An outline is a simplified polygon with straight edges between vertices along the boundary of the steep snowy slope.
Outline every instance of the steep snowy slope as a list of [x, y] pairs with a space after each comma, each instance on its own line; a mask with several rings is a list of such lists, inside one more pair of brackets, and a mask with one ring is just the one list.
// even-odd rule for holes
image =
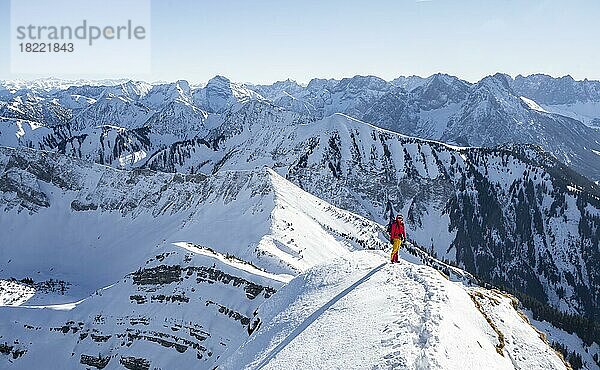
[[[379, 228], [373, 223], [332, 207], [292, 185], [269, 169], [223, 172], [214, 176], [155, 173], [147, 170], [121, 171], [56, 154], [29, 150], [1, 148], [0, 153], [0, 187], [3, 211], [0, 215], [0, 223], [6, 231], [0, 237], [0, 244], [4, 245], [0, 257], [6, 264], [1, 270], [4, 277], [26, 278], [53, 277], [53, 271], [58, 271], [75, 282], [86, 281], [96, 287], [108, 285], [116, 275], [123, 275], [138, 266], [143, 259], [153, 254], [156, 246], [181, 241], [188, 241], [209, 246], [220, 252], [233, 254], [260, 267], [283, 273], [300, 271], [326, 257], [335, 255], [342, 250], [379, 246], [367, 243], [368, 235], [377, 235]], [[327, 242], [333, 249], [310, 248], [313, 244], [305, 239], [310, 236], [320, 236], [318, 240]], [[222, 234], [231, 227], [236, 227], [238, 240]], [[111, 263], [106, 265], [93, 263], [111, 258]], [[26, 224], [27, 232], [21, 231]]]
[[371, 252], [355, 252], [335, 261], [314, 268], [296, 278], [260, 307], [256, 316], [261, 318], [261, 328], [219, 366], [225, 369], [279, 369], [366, 368], [457, 369], [565, 369], [564, 363], [535, 330], [513, 308], [511, 299], [497, 292], [467, 287], [459, 282], [452, 282], [433, 269], [402, 260], [397, 266], [387, 263], [386, 258]]
[[17, 147], [32, 147], [39, 148], [40, 143], [43, 143], [47, 138], [51, 138], [55, 134], [56, 130], [42, 125], [35, 121], [13, 118], [0, 118], [0, 141], [4, 146]]
[[1, 361], [27, 370], [42, 362], [53, 368], [76, 368], [79, 363], [100, 368], [108, 362], [113, 369], [129, 363], [167, 368], [180, 364], [210, 368], [225, 350], [239, 345], [255, 328], [254, 313], [258, 306], [294, 275], [326, 260], [363, 248], [382, 248], [387, 244], [380, 239], [381, 227], [356, 215], [336, 208], [301, 190], [270, 170], [223, 172], [213, 176], [154, 173], [146, 170], [129, 172], [92, 164], [57, 154], [23, 149], [1, 148], [0, 153], [0, 194], [2, 209], [0, 221], [1, 292], [3, 305], [19, 306], [0, 309], [0, 333], [3, 343]]
[[137, 269], [106, 288], [98, 289], [94, 295], [73, 304], [53, 305], [28, 305], [0, 308], [0, 330], [7, 354], [0, 356], [0, 366], [18, 369], [33, 369], [44, 363], [47, 368], [59, 369], [87, 367], [128, 368], [212, 368], [223, 352], [230, 347], [237, 348], [252, 330], [255, 310], [290, 278], [271, 274], [229, 256], [223, 255], [208, 249], [181, 243], [180, 247], [172, 245], [158, 249], [150, 247], [156, 253]]
[[584, 369], [593, 369], [600, 368], [600, 345], [595, 342], [590, 345], [583, 340], [575, 333], [560, 329], [546, 321], [536, 320], [530, 311], [524, 310], [532, 324], [546, 335], [547, 340], [560, 350], [562, 346], [564, 358], [573, 364], [573, 368], [577, 368], [577, 363], [580, 363]]
[[284, 111], [263, 102], [253, 102], [246, 105], [227, 118], [203, 140], [185, 143], [165, 150], [165, 154], [151, 158], [148, 163], [151, 168], [169, 171], [214, 173], [220, 170], [251, 169], [267, 165], [309, 192], [340, 207], [351, 210], [377, 221], [385, 222], [391, 210], [402, 210], [407, 216], [410, 236], [419, 244], [434, 251], [439, 257], [456, 261], [469, 270], [489, 280], [521, 291], [568, 311], [598, 315], [599, 297], [590, 293], [600, 277], [595, 266], [600, 257], [598, 238], [600, 206], [598, 186], [577, 175], [537, 148], [521, 149], [517, 146], [493, 149], [476, 148], [462, 149], [434, 142], [407, 137], [377, 128], [343, 115], [336, 115], [312, 123], [310, 118]]
[[135, 129], [127, 129], [116, 126], [99, 126], [99, 127], [84, 129], [79, 135], [65, 139], [58, 143], [56, 150], [61, 153], [71, 156], [84, 159], [91, 162], [109, 165], [116, 168], [129, 168], [133, 167], [140, 161], [147, 157], [152, 150], [151, 136], [152, 134], [150, 128], [142, 127]]
[[[339, 209], [303, 191], [267, 168], [253, 171], [222, 171], [212, 176], [156, 173], [148, 170], [121, 171], [56, 154], [32, 150], [4, 148], [0, 150], [2, 205], [2, 241], [2, 296], [7, 307], [0, 308], [3, 366], [25, 370], [44, 362], [49, 368], [77, 368], [81, 365], [98, 368], [241, 367], [256, 360], [275, 367], [293, 363], [302, 367], [344, 360], [348, 367], [361, 367], [366, 362], [386, 366], [405, 362], [449, 366], [457, 362], [460, 349], [453, 346], [464, 330], [474, 335], [464, 344], [478, 355], [468, 365], [475, 368], [483, 361], [499, 368], [507, 367], [512, 357], [516, 368], [561, 367], [560, 359], [515, 312], [508, 300], [486, 290], [468, 288], [469, 276], [447, 267], [442, 270], [452, 271], [452, 282], [407, 254], [402, 257], [413, 262], [384, 266], [388, 254], [364, 254], [360, 249], [385, 249], [381, 227], [361, 217]], [[321, 335], [339, 335], [347, 345], [315, 348]], [[399, 320], [389, 305], [411, 315]], [[500, 306], [485, 307], [486, 299], [503, 301]], [[506, 336], [504, 347], [500, 347], [499, 330]], [[315, 320], [321, 334], [314, 338]], [[288, 333], [283, 346], [275, 343]], [[55, 289], [42, 290], [43, 282]], [[302, 275], [284, 287], [297, 273]], [[307, 350], [317, 357], [306, 357]], [[255, 343], [266, 345], [259, 350]]]
[[87, 107], [76, 113], [70, 123], [73, 128], [77, 130], [81, 130], [89, 127], [93, 127], [105, 125], [111, 125], [132, 128], [137, 128], [142, 127], [152, 114], [152, 110], [146, 106], [129, 97], [122, 95], [118, 95], [108, 92], [104, 92], [100, 97]]
[[19, 91], [14, 94], [10, 93], [6, 96], [2, 97], [0, 104], [0, 117], [18, 119], [36, 122], [39, 125], [50, 127], [65, 125], [74, 116], [69, 108], [60, 104], [59, 100], [48, 99], [44, 96], [40, 96], [28, 90]]

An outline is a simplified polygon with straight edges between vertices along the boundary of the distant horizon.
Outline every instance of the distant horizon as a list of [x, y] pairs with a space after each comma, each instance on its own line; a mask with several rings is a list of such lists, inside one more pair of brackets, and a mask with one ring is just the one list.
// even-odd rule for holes
[[232, 79], [223, 74], [217, 74], [207, 80], [201, 81], [184, 78], [180, 78], [169, 80], [149, 80], [125, 77], [76, 78], [49, 76], [45, 77], [25, 78], [0, 79], [3, 82], [23, 82], [23, 83], [40, 81], [60, 81], [68, 83], [71, 82], [116, 82], [120, 81], [129, 82], [142, 82], [154, 85], [174, 83], [178, 81], [185, 81], [192, 85], [203, 85], [212, 79], [220, 76], [225, 78], [234, 83], [245, 85], [251, 85], [258, 86], [263, 85], [268, 86], [276, 83], [288, 81], [294, 82], [301, 86], [306, 86], [313, 80], [318, 80], [339, 81], [356, 77], [372, 77], [379, 78], [390, 83], [399, 78], [417, 78], [426, 79], [436, 75], [446, 75], [457, 78], [468, 83], [474, 84], [486, 78], [499, 74], [507, 75], [513, 80], [520, 76], [525, 78], [537, 75], [547, 76], [556, 79], [567, 78], [569, 77], [576, 82], [593, 81], [600, 82], [600, 79], [590, 78], [576, 78], [569, 74], [559, 76], [541, 72], [525, 74], [521, 73], [514, 75], [503, 72], [498, 72], [485, 75], [477, 80], [470, 80], [457, 75], [444, 72], [436, 72], [426, 76], [414, 74], [404, 75], [399, 75], [391, 79], [387, 79], [374, 74], [356, 74], [351, 76], [337, 77], [314, 77], [307, 81], [299, 81], [292, 78], [282, 79], [270, 82], [262, 83], [258, 83], [250, 81], [241, 81]]
[[[151, 26], [150, 71], [146, 72], [140, 64], [140, 70], [113, 72], [107, 67], [115, 62], [129, 62], [115, 50], [105, 53], [107, 69], [97, 68], [87, 74], [68, 72], [55, 74], [50, 67], [23, 74], [11, 70], [10, 33], [14, 31], [11, 23], [9, 1], [0, 1], [0, 49], [8, 52], [0, 53], [0, 80], [30, 80], [54, 74], [63, 79], [82, 79], [93, 80], [115, 78], [149, 81], [206, 81], [216, 74], [227, 76], [233, 81], [267, 84], [289, 78], [305, 84], [313, 77], [340, 79], [346, 76], [375, 75], [386, 80], [408, 75], [428, 76], [440, 71], [472, 83], [499, 70], [512, 76], [539, 73], [555, 76], [569, 75], [578, 80], [600, 80], [600, 48], [594, 46], [600, 38], [600, 29], [596, 25], [600, 7], [600, 0], [580, 0], [566, 3], [556, 0], [490, 0], [485, 2], [476, 0], [449, 1], [437, 0], [380, 0], [368, 3], [358, 0], [304, 1], [291, 3], [268, 0], [253, 2], [234, 0], [224, 2], [189, 0], [150, 0]], [[51, 8], [48, 18], [58, 19], [69, 14], [60, 9]], [[107, 9], [117, 16], [124, 13], [124, 9]]]

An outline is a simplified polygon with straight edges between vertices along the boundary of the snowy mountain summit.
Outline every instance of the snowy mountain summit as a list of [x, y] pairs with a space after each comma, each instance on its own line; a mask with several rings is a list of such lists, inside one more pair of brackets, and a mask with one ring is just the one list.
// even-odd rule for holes
[[[513, 297], [477, 286], [472, 275], [442, 263], [411, 247], [413, 255], [403, 251], [401, 264], [389, 264], [381, 226], [335, 207], [305, 192], [272, 171], [228, 172], [207, 177], [119, 171], [50, 153], [4, 149], [3, 154], [3, 196], [5, 212], [0, 220], [10, 232], [2, 235], [3, 257], [9, 261], [2, 272], [21, 279], [3, 285], [2, 333], [5, 367], [26, 369], [43, 362], [55, 368], [93, 367], [98, 368], [214, 368], [323, 368], [375, 366], [389, 368], [480, 368], [566, 368], [562, 359], [520, 311]], [[15, 227], [28, 220], [29, 232], [17, 237]], [[232, 223], [237, 229], [234, 240], [225, 236]], [[53, 280], [65, 290], [43, 288]], [[66, 232], [62, 224], [77, 230], [85, 228], [86, 233]], [[33, 262], [23, 257], [47, 255]], [[103, 240], [103, 248], [97, 248], [94, 240]], [[118, 255], [118, 264], [106, 261]], [[109, 266], [92, 265], [102, 260]], [[60, 244], [74, 248], [55, 248]]]
[[493, 291], [466, 286], [427, 266], [404, 260], [396, 265], [389, 264], [382, 253], [354, 252], [343, 258], [315, 268], [294, 279], [259, 309], [258, 314], [266, 320], [260, 330], [252, 336], [221, 366], [226, 369], [245, 368], [255, 369], [312, 368], [357, 368], [458, 369], [470, 368], [507, 369], [565, 369], [565, 363], [543, 338], [513, 306], [512, 298]]
[[[565, 368], [564, 362], [518, 310], [513, 297], [475, 286], [471, 275], [436, 261], [423, 254], [404, 254], [401, 264], [389, 265], [381, 228], [366, 219], [334, 207], [297, 188], [271, 170], [223, 174], [206, 177], [122, 172], [51, 154], [4, 150], [3, 178], [25, 191], [15, 193], [3, 186], [4, 205], [11, 209], [0, 219], [3, 225], [20, 225], [20, 219], [29, 219], [30, 232], [17, 238], [11, 226], [2, 243], [13, 242], [2, 254], [11, 261], [2, 271], [23, 278], [3, 287], [3, 301], [10, 305], [0, 310], [5, 367], [26, 369], [43, 362], [54, 368], [133, 368], [213, 368], [328, 368], [345, 367], [476, 368], [483, 364], [490, 368]], [[70, 164], [71, 170], [44, 178], [43, 173], [15, 172], [10, 161], [28, 161], [30, 167]], [[67, 302], [58, 291], [45, 291], [37, 281], [60, 278], [72, 300]], [[110, 236], [111, 230], [126, 227], [126, 234], [142, 234], [149, 224], [154, 231], [143, 237]], [[89, 268], [90, 264], [118, 255], [121, 262], [105, 268]], [[85, 235], [64, 232], [58, 224], [87, 229]], [[226, 238], [230, 222], [239, 229], [234, 239]], [[50, 254], [41, 261], [26, 262], [24, 256]], [[92, 239], [105, 239], [103, 249], [97, 249]], [[126, 203], [118, 201], [126, 188]], [[52, 219], [57, 229], [47, 228]], [[54, 248], [58, 244], [77, 248]], [[467, 363], [463, 352], [471, 352]], [[426, 265], [436, 263], [438, 270]]]
[[[600, 185], [600, 135], [597, 126], [598, 83], [538, 75], [513, 78], [499, 73], [472, 84], [453, 76], [438, 74], [428, 77], [402, 77], [389, 82], [375, 76], [356, 76], [339, 80], [315, 79], [304, 85], [288, 80], [269, 85], [240, 84], [218, 75], [200, 86], [183, 81], [150, 84], [140, 81], [71, 81], [49, 80], [2, 82], [0, 91], [0, 369], [290, 369], [600, 369]], [[407, 234], [398, 263], [390, 263], [390, 244], [385, 226], [396, 213], [404, 215]]]

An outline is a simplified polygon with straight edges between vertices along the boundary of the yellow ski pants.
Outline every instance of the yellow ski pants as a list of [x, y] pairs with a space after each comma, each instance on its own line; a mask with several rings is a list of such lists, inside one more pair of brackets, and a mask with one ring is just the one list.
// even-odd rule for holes
[[398, 252], [401, 246], [402, 242], [402, 240], [400, 239], [394, 239], [392, 240], [393, 244], [391, 256], [391, 261], [396, 262], [398, 261]]

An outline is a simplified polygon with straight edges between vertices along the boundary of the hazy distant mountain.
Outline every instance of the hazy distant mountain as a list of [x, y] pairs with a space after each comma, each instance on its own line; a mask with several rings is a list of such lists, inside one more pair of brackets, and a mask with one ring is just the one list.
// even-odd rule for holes
[[[401, 77], [389, 83], [372, 77], [359, 76], [322, 86], [318, 89], [290, 89], [288, 98], [274, 101], [277, 105], [321, 118], [335, 112], [343, 113], [387, 129], [408, 135], [454, 143], [465, 146], [491, 146], [509, 143], [527, 143], [540, 145], [559, 159], [593, 180], [600, 180], [600, 130], [595, 128], [600, 120], [600, 81], [574, 81], [569, 77], [557, 79], [546, 76], [534, 75], [526, 78], [519, 75], [514, 81], [510, 76], [499, 74], [489, 76], [474, 84], [469, 83], [452, 76], [437, 74], [427, 78], [411, 77]], [[268, 95], [266, 87], [261, 88]]]

